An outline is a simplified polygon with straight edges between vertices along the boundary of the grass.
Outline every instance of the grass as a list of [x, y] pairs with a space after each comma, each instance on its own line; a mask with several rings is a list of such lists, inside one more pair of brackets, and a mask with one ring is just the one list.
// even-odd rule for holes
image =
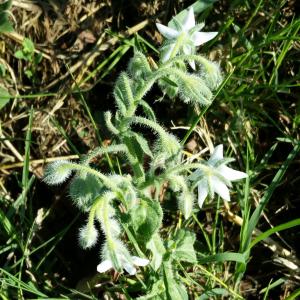
[[[298, 60], [300, 19], [295, 16], [292, 2], [284, 1], [232, 1], [216, 2], [201, 15], [206, 17], [207, 31], [219, 30], [219, 38], [201, 48], [202, 52], [221, 61], [225, 79], [215, 96], [212, 106], [200, 112], [190, 111], [183, 117], [179, 106], [169, 104], [168, 100], [159, 104], [167, 112], [173, 110], [174, 124], [182, 123], [190, 128], [181, 136], [183, 146], [190, 141], [195, 141], [199, 150], [208, 146], [195, 134], [203, 122], [207, 123], [208, 133], [206, 138], [216, 144], [223, 143], [228, 150], [228, 156], [237, 157], [236, 168], [247, 171], [250, 175], [244, 186], [240, 183], [233, 196], [233, 202], [226, 206], [219, 200], [206, 206], [203, 211], [195, 211], [191, 219], [184, 221], [171, 204], [165, 218], [162, 236], [172, 236], [181, 228], [188, 228], [197, 233], [196, 247], [198, 263], [192, 267], [178, 263], [181, 281], [188, 287], [190, 299], [297, 299], [299, 295], [299, 229], [298, 198], [299, 167], [299, 104], [297, 98], [300, 76], [297, 66]], [[5, 144], [1, 144], [0, 216], [0, 299], [103, 299], [105, 294], [108, 299], [131, 299], [142, 292], [156, 292], [144, 283], [150, 278], [156, 278], [157, 274], [149, 268], [133, 277], [114, 274], [96, 274], [96, 265], [99, 259], [97, 251], [82, 251], [77, 244], [76, 232], [85, 218], [72, 208], [64, 187], [51, 190], [42, 183], [31, 161], [49, 155], [36, 150], [45, 141], [38, 130], [36, 121], [40, 115], [62, 97], [69, 105], [71, 97], [80, 108], [73, 107], [78, 115], [67, 114], [63, 109], [54, 112], [47, 128], [53, 131], [48, 148], [65, 140], [66, 150], [50, 151], [52, 157], [64, 155], [83, 154], [94, 144], [110, 143], [109, 136], [103, 127], [101, 114], [111, 102], [111, 85], [120, 70], [124, 69], [135, 44], [148, 53], [149, 57], [155, 57], [157, 44], [152, 36], [155, 29], [152, 24], [140, 31], [135, 38], [123, 36], [118, 42], [95, 59], [83, 73], [66, 66], [68, 74], [60, 90], [39, 88], [23, 89], [15, 103], [11, 100], [0, 112], [2, 131], [12, 133], [9, 141], [24, 158], [22, 170], [16, 168], [9, 171], [1, 167], [10, 163], [9, 159], [12, 155]], [[90, 129], [85, 145], [83, 139], [72, 131], [68, 124], [80, 115], [80, 121]], [[121, 170], [120, 163], [107, 155], [100, 163], [100, 167], [106, 170]], [[142, 251], [127, 227], [127, 234], [137, 252]], [[15, 118], [12, 129], [8, 116], [14, 104]], [[24, 84], [24, 75], [15, 63], [14, 71]], [[0, 82], [12, 83], [10, 76], [0, 77]], [[25, 111], [27, 116], [26, 122], [16, 116]], [[96, 102], [98, 92], [109, 94]], [[165, 126], [171, 127], [170, 119], [164, 118]], [[167, 270], [163, 278], [168, 286]], [[0, 42], [11, 44], [0, 36]], [[156, 98], [161, 97], [153, 90], [152, 95]], [[183, 1], [183, 8], [187, 7], [189, 1]], [[12, 62], [7, 51], [6, 60]]]

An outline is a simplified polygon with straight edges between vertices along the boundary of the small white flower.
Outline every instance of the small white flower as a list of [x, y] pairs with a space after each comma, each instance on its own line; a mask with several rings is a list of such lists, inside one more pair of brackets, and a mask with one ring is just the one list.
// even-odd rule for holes
[[[157, 23], [156, 25], [161, 34], [168, 40], [169, 40], [165, 47], [162, 48], [163, 55], [162, 56], [162, 62], [167, 61], [170, 57], [175, 47], [177, 40], [181, 39], [180, 47], [179, 52], [188, 55], [195, 53], [195, 47], [201, 45], [214, 38], [219, 32], [199, 32], [204, 27], [204, 23], [195, 24], [195, 20], [193, 8], [192, 7], [188, 10], [188, 14], [182, 24], [177, 21], [173, 19], [176, 29]], [[196, 68], [194, 62], [190, 62], [192, 68]]]
[[[126, 270], [130, 275], [132, 275], [136, 274], [136, 269], [134, 265], [139, 266], [145, 266], [149, 264], [149, 260], [135, 256], [130, 256], [132, 257], [128, 258], [125, 256], [120, 256], [119, 258], [118, 256], [119, 264], [120, 262], [122, 268]], [[106, 259], [97, 266], [97, 271], [101, 273], [103, 273], [114, 267], [112, 260]]]
[[231, 187], [231, 181], [239, 180], [247, 177], [248, 175], [243, 172], [237, 171], [226, 166], [230, 161], [229, 159], [223, 159], [223, 145], [218, 145], [214, 150], [210, 158], [207, 162], [205, 168], [196, 170], [194, 173], [189, 176], [189, 179], [197, 183], [198, 191], [198, 202], [200, 209], [202, 206], [204, 201], [209, 194], [212, 199], [215, 192], [222, 198], [227, 201], [230, 201], [230, 196], [228, 187]]

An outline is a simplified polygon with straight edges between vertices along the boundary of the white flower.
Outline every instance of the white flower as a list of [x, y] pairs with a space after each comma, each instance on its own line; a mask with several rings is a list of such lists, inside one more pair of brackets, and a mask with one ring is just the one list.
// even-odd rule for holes
[[[199, 32], [204, 27], [204, 23], [195, 24], [195, 20], [193, 8], [191, 7], [188, 11], [187, 15], [182, 24], [175, 19], [173, 19], [175, 29], [171, 27], [168, 27], [158, 23], [156, 25], [161, 34], [168, 40], [166, 46], [162, 48], [163, 55], [162, 56], [162, 62], [167, 61], [170, 57], [175, 47], [178, 40], [180, 40], [179, 52], [189, 55], [195, 53], [195, 47], [201, 45], [214, 38], [219, 32]], [[190, 62], [192, 68], [195, 68], [194, 62]]]
[[231, 181], [239, 180], [247, 177], [248, 175], [243, 172], [237, 171], [226, 166], [233, 159], [223, 159], [223, 145], [218, 145], [214, 150], [210, 158], [203, 169], [199, 169], [189, 176], [189, 179], [197, 183], [198, 191], [198, 202], [200, 209], [202, 206], [204, 201], [209, 194], [212, 199], [215, 192], [222, 198], [227, 201], [230, 201], [230, 196], [228, 187], [231, 187]]
[[[149, 264], [149, 260], [135, 256], [130, 256], [129, 258], [125, 256], [120, 256], [119, 255], [118, 260], [122, 268], [126, 270], [130, 275], [132, 275], [136, 274], [136, 269], [134, 265], [139, 266], [145, 266]], [[114, 267], [112, 260], [106, 259], [97, 266], [97, 271], [101, 273], [103, 273]]]

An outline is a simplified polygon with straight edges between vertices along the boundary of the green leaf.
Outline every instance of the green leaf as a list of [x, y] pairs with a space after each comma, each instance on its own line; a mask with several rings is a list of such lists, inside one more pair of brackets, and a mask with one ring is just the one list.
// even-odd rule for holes
[[7, 89], [4, 88], [0, 86], [0, 110], [10, 101], [11, 95], [8, 93]]
[[136, 141], [139, 145], [143, 152], [152, 158], [153, 158], [153, 155], [151, 150], [146, 139], [141, 135], [136, 133], [133, 133], [134, 137], [135, 137]]
[[90, 174], [82, 174], [78, 173], [73, 179], [70, 184], [69, 191], [71, 197], [75, 205], [83, 211], [88, 211], [92, 204], [94, 200], [98, 196], [104, 191], [104, 187], [102, 183], [94, 176]]
[[216, 288], [212, 289], [203, 293], [200, 297], [196, 298], [196, 300], [208, 300], [213, 298], [214, 297], [218, 296], [222, 296], [224, 297], [229, 296], [229, 292], [225, 289], [221, 288]]
[[116, 85], [115, 83], [114, 93], [115, 95], [119, 100], [121, 102], [127, 107], [132, 103], [134, 102], [133, 94], [132, 92], [131, 81], [128, 75], [124, 72], [122, 72], [117, 80]]
[[33, 77], [33, 73], [32, 70], [28, 69], [27, 68], [24, 72], [26, 76], [30, 79]]
[[175, 278], [170, 261], [164, 262], [163, 267], [164, 280], [166, 289], [166, 291], [167, 299], [174, 300], [172, 299], [188, 300], [188, 294], [184, 285], [178, 282]]
[[137, 300], [164, 300], [165, 298], [163, 294], [165, 293], [165, 287], [164, 283], [162, 279], [158, 279], [160, 280], [156, 280], [152, 286], [150, 291], [146, 293], [148, 294], [137, 298]]
[[169, 240], [168, 246], [168, 250], [171, 254], [171, 257], [176, 260], [180, 261], [184, 261], [192, 263], [196, 263], [197, 261], [196, 254], [193, 246], [196, 239], [196, 238], [195, 234], [189, 231], [182, 229], [181, 228], [170, 242]]
[[167, 295], [168, 295], [170, 299], [187, 300], [189, 299], [187, 291], [184, 285], [175, 281], [176, 280], [168, 279], [168, 286]]
[[159, 203], [146, 198], [141, 198], [139, 204], [129, 211], [131, 217], [132, 223], [133, 228], [135, 232], [137, 240], [145, 243], [149, 241], [152, 237], [159, 229], [161, 225], [162, 221], [162, 211], [161, 207]]
[[3, 3], [0, 3], [0, 13], [4, 12], [10, 9], [12, 5], [12, 0], [6, 0], [8, 1], [4, 1]]
[[191, 216], [193, 210], [194, 202], [194, 196], [192, 193], [188, 192], [182, 192], [178, 199], [178, 206], [180, 210], [183, 214], [186, 220]]
[[24, 52], [28, 53], [29, 54], [33, 54], [35, 49], [33, 42], [29, 39], [28, 38], [24, 38], [22, 45], [23, 45]]
[[15, 57], [19, 59], [23, 59], [27, 61], [28, 59], [26, 55], [24, 54], [23, 50], [17, 50], [14, 54]]
[[0, 77], [4, 77], [6, 73], [6, 69], [5, 65], [4, 65], [0, 63]]
[[156, 117], [154, 112], [150, 105], [145, 101], [144, 100], [140, 100], [139, 103], [140, 106], [142, 106], [144, 112], [147, 117], [151, 120], [155, 122], [156, 122]]
[[163, 257], [166, 251], [162, 241], [158, 233], [157, 233], [152, 236], [151, 240], [147, 243], [146, 248], [150, 250], [152, 253], [152, 259], [150, 264], [156, 272], [158, 270], [161, 265]]
[[123, 141], [127, 147], [128, 151], [128, 158], [134, 171], [135, 176], [137, 180], [143, 180], [145, 175], [144, 173], [143, 164], [144, 163], [143, 159], [144, 157], [143, 152], [133, 133], [131, 132], [127, 132], [123, 137]]
[[0, 33], [11, 32], [15, 31], [14, 30], [13, 27], [10, 22], [8, 18], [7, 13], [0, 12]]

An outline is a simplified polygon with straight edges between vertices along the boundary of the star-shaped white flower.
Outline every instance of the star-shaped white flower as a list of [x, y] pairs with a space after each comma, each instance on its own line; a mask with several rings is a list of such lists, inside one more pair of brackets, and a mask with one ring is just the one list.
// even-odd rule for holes
[[243, 172], [237, 171], [226, 166], [232, 159], [223, 159], [223, 145], [218, 145], [214, 150], [210, 158], [206, 163], [206, 165], [203, 169], [199, 169], [189, 176], [189, 179], [195, 182], [198, 188], [198, 202], [200, 209], [202, 206], [204, 201], [208, 195], [213, 198], [215, 192], [223, 199], [230, 202], [230, 196], [228, 187], [231, 187], [231, 182], [239, 180], [247, 177], [248, 175]]
[[[195, 47], [201, 45], [214, 38], [219, 32], [199, 32], [204, 26], [204, 22], [196, 25], [195, 20], [193, 8], [191, 7], [188, 11], [187, 15], [183, 22], [181, 23], [174, 19], [173, 20], [176, 29], [157, 23], [156, 25], [161, 34], [168, 40], [166, 46], [162, 48], [163, 55], [162, 56], [162, 62], [166, 61], [170, 58], [178, 40], [180, 39], [179, 52], [187, 55], [195, 53]], [[191, 66], [195, 68], [194, 62], [190, 62]]]
[[[124, 256], [120, 256], [119, 255], [118, 260], [122, 268], [126, 270], [130, 275], [136, 274], [137, 269], [136, 271], [135, 265], [138, 266], [145, 266], [149, 264], [149, 260], [135, 256], [126, 257], [124, 254]], [[101, 273], [103, 273], [114, 267], [112, 260], [106, 259], [97, 266], [97, 271]]]

